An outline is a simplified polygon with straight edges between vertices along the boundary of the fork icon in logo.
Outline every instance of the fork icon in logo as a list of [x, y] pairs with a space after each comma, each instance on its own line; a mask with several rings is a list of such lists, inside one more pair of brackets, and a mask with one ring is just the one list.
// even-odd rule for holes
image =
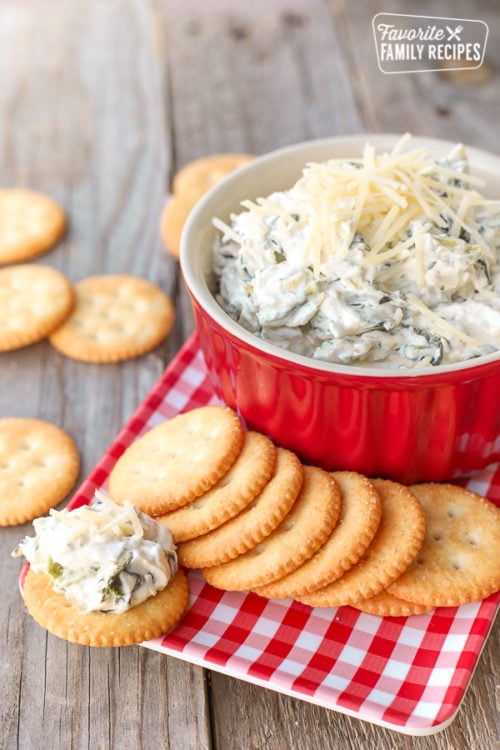
[[446, 26], [446, 29], [449, 35], [448, 37], [448, 41], [452, 41], [450, 40], [455, 39], [460, 42], [460, 36], [459, 36], [464, 29], [463, 25], [458, 25], [454, 30], [448, 26]]

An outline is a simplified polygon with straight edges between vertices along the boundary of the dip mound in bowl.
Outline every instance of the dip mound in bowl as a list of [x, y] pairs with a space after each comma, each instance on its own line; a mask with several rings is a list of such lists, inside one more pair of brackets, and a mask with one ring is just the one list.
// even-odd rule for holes
[[254, 428], [267, 433], [277, 442], [298, 452], [304, 459], [331, 469], [349, 469], [404, 481], [443, 480], [474, 470], [500, 458], [499, 422], [500, 392], [500, 279], [498, 269], [498, 206], [493, 199], [500, 197], [500, 159], [491, 154], [440, 140], [386, 136], [336, 138], [300, 144], [263, 156], [220, 183], [196, 206], [185, 228], [180, 262], [193, 305], [202, 348], [218, 394]]

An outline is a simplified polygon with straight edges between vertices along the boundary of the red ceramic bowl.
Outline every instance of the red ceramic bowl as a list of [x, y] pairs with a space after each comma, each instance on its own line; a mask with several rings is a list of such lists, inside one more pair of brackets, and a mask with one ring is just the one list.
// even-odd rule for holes
[[[230, 213], [239, 211], [240, 200], [253, 199], [292, 186], [308, 161], [361, 155], [367, 139], [377, 147], [391, 148], [400, 135], [367, 136], [363, 135], [325, 139], [284, 148], [255, 160], [216, 185], [200, 202], [189, 217], [181, 240], [181, 267], [192, 302], [201, 346], [217, 394], [241, 415], [248, 427], [267, 434], [280, 445], [294, 450], [304, 461], [332, 469], [351, 469], [372, 476], [382, 476], [405, 482], [444, 480], [467, 474], [500, 459], [500, 353], [461, 363], [411, 371], [335, 365], [290, 353], [257, 338], [230, 318], [213, 297], [212, 248], [216, 233], [210, 221], [215, 216], [227, 221]], [[472, 171], [487, 180], [486, 193], [492, 197], [500, 197], [500, 157], [472, 148], [467, 149]], [[414, 138], [414, 146], [425, 145], [430, 152], [443, 157], [455, 144], [435, 139]]]

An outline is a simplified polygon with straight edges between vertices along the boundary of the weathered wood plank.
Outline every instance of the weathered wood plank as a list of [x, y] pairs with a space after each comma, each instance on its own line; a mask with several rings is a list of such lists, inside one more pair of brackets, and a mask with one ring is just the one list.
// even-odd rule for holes
[[260, 153], [300, 140], [345, 132], [359, 132], [362, 126], [351, 89], [345, 60], [340, 52], [338, 33], [329, 14], [321, 4], [312, 3], [313, 12], [308, 13], [308, 4], [304, 1], [301, 8], [295, 2], [293, 12], [276, 13], [270, 4], [259, 14], [236, 12], [209, 14], [180, 13], [169, 17], [166, 26], [170, 89], [173, 103], [172, 126], [175, 135], [173, 169], [197, 156], [222, 150], [241, 150]]
[[[0, 182], [3, 186], [22, 185], [46, 191], [59, 199], [69, 212], [70, 230], [58, 248], [38, 261], [61, 268], [74, 281], [90, 274], [123, 271], [149, 277], [175, 296], [177, 288], [177, 264], [165, 254], [159, 238], [158, 223], [168, 168], [161, 80], [163, 73], [156, 44], [157, 22], [153, 5], [135, 0], [116, 0], [67, 3], [60, 0], [48, 3], [0, 4]], [[17, 589], [18, 561], [7, 557], [18, 540], [32, 529], [28, 526], [1, 530], [2, 575], [0, 579], [0, 651], [2, 660], [0, 742], [1, 748], [61, 748], [210, 747], [208, 711], [202, 670], [139, 648], [92, 650], [66, 643], [46, 634], [25, 613]], [[152, 353], [136, 361], [107, 366], [87, 365], [62, 358], [46, 342], [18, 351], [0, 355], [0, 415], [26, 415], [48, 419], [68, 430], [76, 440], [82, 457], [82, 478], [87, 474], [150, 389], [187, 334], [181, 315], [169, 340]]]
[[[350, 61], [350, 75], [366, 130], [381, 132], [408, 132], [459, 141], [498, 152], [497, 122], [500, 104], [498, 94], [498, 72], [500, 65], [498, 7], [487, 0], [471, 4], [465, 0], [440, 4], [439, 12], [432, 0], [423, 0], [411, 11], [404, 2], [397, 2], [382, 8], [376, 0], [329, 0], [334, 23], [343, 31], [340, 35], [344, 49], [343, 56]], [[421, 15], [440, 15], [483, 20], [490, 26], [486, 54], [486, 61], [489, 73], [479, 77], [477, 71], [439, 72], [388, 75], [381, 73], [378, 67], [372, 32], [372, 18], [381, 11], [386, 12], [417, 13]]]

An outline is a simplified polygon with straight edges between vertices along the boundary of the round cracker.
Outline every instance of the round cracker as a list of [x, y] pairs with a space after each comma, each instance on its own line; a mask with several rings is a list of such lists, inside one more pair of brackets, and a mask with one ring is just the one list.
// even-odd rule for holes
[[22, 189], [2, 189], [0, 193], [0, 264], [15, 263], [33, 258], [50, 250], [63, 236], [66, 226], [66, 214], [60, 205], [49, 196], [39, 192]]
[[276, 461], [276, 448], [270, 439], [260, 433], [249, 431], [245, 433], [243, 446], [237, 459], [226, 475], [221, 478], [214, 486], [193, 502], [177, 510], [156, 518], [157, 521], [168, 527], [176, 543], [188, 540], [207, 533], [235, 516], [253, 500], [270, 480]]
[[370, 598], [359, 602], [354, 602], [349, 605], [363, 612], [380, 616], [405, 617], [422, 614], [430, 611], [434, 608], [423, 605], [407, 602], [398, 598], [387, 591], [382, 591]]
[[250, 505], [235, 517], [209, 533], [178, 545], [177, 552], [180, 565], [190, 568], [201, 568], [215, 566], [228, 561], [256, 546], [277, 527], [291, 508], [299, 493], [303, 479], [303, 468], [298, 458], [290, 451], [278, 447], [273, 477]]
[[174, 320], [174, 310], [171, 300], [158, 286], [147, 280], [136, 276], [124, 274], [111, 274], [86, 278], [75, 285], [76, 305], [72, 315], [50, 337], [50, 343], [61, 353], [71, 358], [87, 362], [104, 363], [116, 362], [139, 356], [155, 348], [170, 333]]
[[201, 197], [215, 184], [231, 172], [250, 161], [253, 157], [247, 154], [235, 153], [227, 153], [225, 154], [216, 154], [200, 158], [189, 163], [178, 172], [174, 178], [172, 189], [172, 195], [163, 208], [160, 219], [160, 234], [167, 249], [174, 257], [179, 258], [182, 232], [189, 213]]
[[51, 267], [33, 264], [11, 266], [0, 270], [0, 351], [8, 351], [34, 343], [46, 337], [66, 319], [74, 307], [75, 297], [72, 285], [61, 272]]
[[135, 506], [152, 516], [160, 516], [192, 501], [214, 486], [217, 481], [229, 471], [240, 452], [244, 441], [244, 430], [236, 413], [227, 406], [206, 406], [180, 414], [150, 430], [132, 444], [118, 460], [111, 472], [109, 482], [109, 491], [113, 500], [122, 503], [128, 499]]
[[252, 589], [284, 576], [297, 568], [314, 554], [327, 539], [338, 520], [341, 504], [340, 489], [331, 475], [321, 469], [305, 465], [301, 490], [293, 506], [278, 527], [255, 547], [231, 561], [218, 566], [202, 569], [206, 581], [215, 587], [227, 590], [239, 590]]
[[0, 527], [24, 523], [44, 514], [63, 500], [75, 484], [79, 471], [79, 457], [77, 449], [71, 437], [61, 429], [51, 423], [36, 419], [13, 417], [0, 419]]
[[379, 493], [382, 503], [382, 518], [376, 533], [368, 548], [360, 560], [346, 571], [342, 576], [326, 586], [299, 598], [300, 602], [316, 607], [342, 606], [374, 596], [396, 580], [412, 561], [422, 545], [425, 533], [425, 515], [423, 509], [413, 492], [407, 487], [389, 480], [375, 479], [372, 482]]
[[221, 153], [202, 157], [187, 164], [177, 172], [174, 178], [172, 187], [173, 193], [179, 194], [188, 192], [194, 195], [198, 192], [198, 198], [229, 173], [251, 161], [255, 157], [245, 153]]
[[161, 636], [176, 625], [186, 610], [188, 598], [188, 586], [185, 574], [180, 569], [165, 588], [136, 606], [122, 613], [104, 612], [82, 612], [68, 602], [64, 594], [54, 591], [50, 576], [44, 573], [35, 573], [30, 570], [25, 579], [23, 589], [24, 600], [28, 611], [36, 622], [55, 636], [78, 644], [99, 647], [125, 646], [135, 644]]
[[500, 589], [500, 509], [483, 497], [466, 489], [450, 484], [424, 483], [410, 487], [424, 508], [427, 522], [427, 530], [422, 548], [410, 566], [388, 589], [390, 593], [404, 600], [432, 607], [443, 606], [457, 606], [482, 599]]
[[165, 205], [160, 218], [160, 233], [167, 250], [177, 259], [180, 257], [180, 249], [181, 237], [184, 226], [188, 216], [198, 199], [188, 194], [175, 194], [169, 198]]
[[284, 598], [301, 596], [324, 586], [339, 577], [360, 559], [372, 540], [380, 523], [382, 511], [382, 503], [379, 494], [369, 479], [355, 472], [344, 471], [331, 473], [341, 488], [342, 506], [339, 521], [330, 536], [319, 550], [299, 568], [285, 577], [256, 590], [256, 593], [269, 598]]

